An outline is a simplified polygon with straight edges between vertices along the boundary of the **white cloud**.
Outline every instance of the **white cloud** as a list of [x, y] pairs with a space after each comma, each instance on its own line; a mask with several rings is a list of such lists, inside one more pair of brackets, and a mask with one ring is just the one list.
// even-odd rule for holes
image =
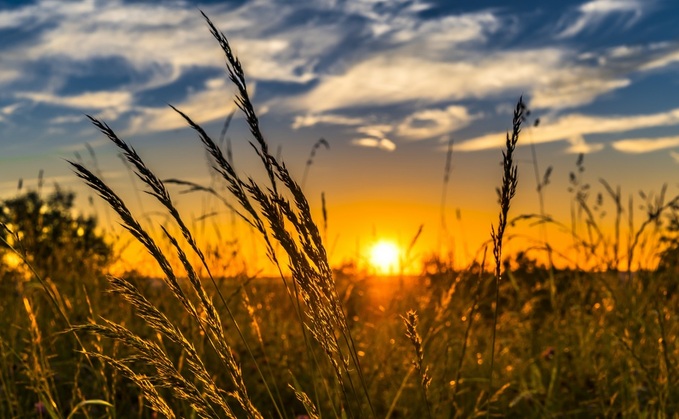
[[648, 138], [637, 138], [620, 140], [613, 142], [612, 147], [620, 152], [639, 154], [637, 153], [645, 153], [679, 146], [679, 136], [672, 136], [670, 137]]
[[[412, 104], [433, 109], [455, 100], [514, 96], [523, 93], [530, 97], [532, 109], [561, 109], [589, 103], [602, 95], [630, 85], [630, 73], [666, 66], [679, 60], [677, 49], [668, 47], [649, 56], [649, 48], [635, 46], [614, 48], [598, 62], [584, 59], [582, 53], [561, 46], [497, 51], [488, 42], [489, 37], [507, 29], [507, 20], [492, 10], [422, 19], [421, 12], [433, 6], [422, 0], [396, 0], [384, 3], [371, 0], [308, 2], [302, 11], [318, 17], [301, 24], [290, 24], [290, 17], [299, 18], [300, 7], [271, 0], [254, 0], [237, 7], [210, 6], [205, 9], [219, 29], [223, 29], [242, 62], [249, 80], [266, 80], [300, 84], [315, 82], [310, 91], [294, 97], [271, 100], [272, 110], [299, 113], [292, 123], [294, 129], [319, 124], [358, 125], [367, 122], [362, 118], [343, 116], [338, 110], [354, 107]], [[0, 85], [14, 86], [39, 77], [32, 69], [37, 61], [58, 61], [60, 70], [50, 75], [48, 88], [37, 86], [35, 91], [9, 91], [10, 95], [45, 101], [61, 97], [58, 92], [72, 74], [90, 75], [87, 66], [95, 58], [117, 58], [129, 66], [133, 81], [118, 87], [132, 96], [100, 111], [111, 120], [132, 109], [137, 113], [136, 127], [175, 126], [163, 116], [166, 110], [139, 108], [134, 102], [141, 91], [170, 84], [197, 67], [223, 70], [223, 54], [211, 38], [199, 13], [185, 2], [124, 2], [120, 0], [89, 0], [64, 2], [39, 0], [34, 4], [0, 12], [0, 28], [35, 28], [34, 35], [16, 46], [0, 46], [3, 57]], [[585, 30], [609, 15], [630, 18], [644, 11], [639, 0], [594, 0], [579, 6], [575, 20], [562, 33]], [[402, 122], [396, 134], [404, 138], [423, 138], [454, 129], [463, 119], [446, 126], [444, 114], [427, 113]], [[344, 50], [348, 24], [355, 15], [363, 19], [353, 28], [366, 37], [366, 44], [356, 44], [348, 53]], [[93, 92], [74, 95], [52, 103], [77, 108], [76, 96], [89, 104], [97, 101], [83, 96], [113, 92]], [[206, 80], [203, 94], [212, 98], [210, 91], [224, 87], [224, 78]], [[196, 108], [195, 118], [210, 120], [222, 114], [206, 107]], [[426, 119], [432, 123], [429, 131], [415, 122]], [[222, 97], [222, 107], [231, 99]], [[573, 29], [576, 22], [583, 28]]]
[[[164, 85], [175, 80], [186, 70], [197, 66], [223, 68], [223, 58], [215, 41], [211, 38], [199, 13], [182, 3], [128, 4], [113, 0], [104, 2], [55, 2], [43, 1], [31, 9], [34, 18], [53, 23], [53, 27], [43, 31], [38, 42], [21, 49], [26, 61], [54, 57], [65, 58], [76, 63], [99, 57], [121, 57], [138, 71], [153, 74], [152, 81], [146, 83], [144, 87]], [[224, 12], [214, 7], [207, 10], [216, 26], [225, 31], [241, 60], [249, 77], [262, 80], [305, 82], [314, 78], [311, 67], [318, 54], [340, 36], [337, 28], [319, 26], [306, 28], [278, 29], [274, 35], [263, 36], [294, 10], [289, 5], [268, 5], [254, 1], [236, 9]], [[25, 24], [32, 17], [22, 15]], [[12, 18], [0, 15], [0, 21]]]
[[393, 128], [391, 125], [383, 124], [376, 124], [374, 125], [367, 125], [359, 127], [355, 130], [359, 133], [375, 137], [381, 138], [385, 137], [388, 133], [392, 132]]
[[531, 106], [536, 109], [540, 109], [549, 108], [554, 109], [574, 107], [592, 102], [596, 98], [601, 95], [615, 90], [629, 86], [630, 82], [628, 79], [608, 79], [597, 71], [593, 69], [588, 69], [582, 68], [571, 73], [567, 72], [556, 72], [550, 82], [536, 88], [533, 92], [531, 102]]
[[[121, 91], [99, 91], [97, 92], [85, 92], [80, 94], [67, 96], [60, 96], [50, 93], [17, 93], [16, 97], [27, 99], [36, 103], [47, 104], [75, 109], [94, 114], [101, 119], [114, 120], [123, 114], [130, 111], [133, 107], [133, 96], [131, 92]], [[51, 119], [48, 121], [55, 124], [61, 124], [69, 122], [77, 122], [75, 116], [62, 115]]]
[[50, 123], [59, 125], [60, 124], [64, 124], [79, 123], [85, 120], [85, 117], [82, 115], [64, 115], [66, 116], [61, 116], [53, 118], [52, 117], [49, 121]]
[[[342, 73], [323, 77], [318, 85], [309, 92], [292, 99], [286, 104], [295, 108], [320, 112], [357, 106], [375, 106], [418, 101], [430, 103], [471, 98], [485, 98], [532, 92], [534, 99], [530, 105], [534, 108], [564, 108], [589, 103], [601, 94], [628, 85], [628, 80], [610, 75], [598, 68], [574, 62], [575, 57], [568, 51], [556, 48], [543, 48], [534, 50], [499, 52], [482, 54], [474, 52], [455, 60], [429, 60], [406, 54], [390, 53], [368, 58], [351, 66]], [[582, 84], [586, 79], [586, 89]]]
[[585, 31], [594, 29], [603, 23], [606, 18], [614, 14], [625, 16], [628, 18], [626, 25], [629, 26], [633, 25], [642, 15], [644, 4], [638, 0], [594, 0], [581, 5], [578, 9], [578, 16], [573, 22], [569, 22], [565, 28], [557, 35], [557, 38], [567, 38], [575, 36]]
[[21, 105], [20, 103], [14, 103], [14, 104], [3, 106], [0, 110], [0, 114], [5, 115], [10, 115], [15, 113], [16, 111]]
[[396, 147], [395, 143], [390, 140], [386, 138], [361, 138], [352, 140], [352, 143], [355, 145], [365, 147], [376, 148], [388, 151], [395, 151]]
[[640, 66], [640, 70], [646, 71], [651, 70], [662, 68], [675, 63], [679, 62], [679, 48], [675, 47], [665, 50], [662, 54], [657, 54], [649, 59]]
[[462, 106], [452, 105], [442, 109], [428, 109], [416, 112], [406, 117], [402, 123], [396, 128], [396, 134], [400, 137], [411, 139], [425, 139], [451, 133], [465, 126], [480, 115], [470, 115], [467, 109]]
[[319, 124], [340, 125], [357, 125], [365, 123], [365, 118], [351, 117], [334, 114], [309, 114], [295, 116], [294, 120], [291, 127], [295, 129], [314, 126]]
[[604, 148], [604, 144], [599, 143], [597, 144], [591, 144], [587, 143], [582, 135], [577, 135], [567, 140], [571, 145], [565, 150], [566, 153], [573, 154], [588, 154], [593, 153], [599, 151]]
[[[679, 125], [679, 107], [665, 112], [643, 115], [617, 116], [590, 116], [579, 114], [566, 115], [552, 121], [547, 119], [542, 121], [540, 126], [531, 131], [532, 140], [535, 144], [566, 140], [590, 134], [597, 134], [616, 133], [651, 127], [668, 126], [674, 126]], [[464, 141], [455, 148], [460, 151], [471, 151], [503, 147], [505, 142], [505, 132], [496, 132]], [[520, 140], [519, 145], [523, 144]]]
[[426, 45], [426, 50], [443, 50], [450, 51], [458, 45], [463, 43], [484, 41], [489, 33], [497, 31], [501, 25], [497, 16], [490, 12], [465, 13], [457, 15], [443, 16], [437, 19], [421, 19], [421, 13], [434, 7], [431, 3], [418, 0], [392, 0], [388, 2], [368, 0], [354, 0], [329, 7], [341, 11], [345, 14], [360, 16], [367, 20], [367, 28], [373, 38], [393, 44], [410, 44], [413, 48], [418, 49]]
[[118, 91], [99, 91], [97, 92], [85, 92], [77, 95], [65, 96], [59, 96], [48, 93], [21, 93], [17, 94], [18, 97], [28, 99], [34, 102], [56, 105], [79, 109], [115, 109], [121, 111], [125, 111], [129, 109], [132, 103], [132, 95], [130, 92]]
[[[212, 90], [200, 91], [189, 95], [184, 101], [171, 104], [195, 121], [196, 123], [201, 124], [224, 118], [236, 108], [232, 100], [224, 99], [232, 96], [223, 89], [214, 89]], [[167, 106], [155, 108], [138, 108], [134, 110], [137, 114], [133, 117], [126, 133], [130, 134], [163, 131], [187, 127], [186, 122], [182, 117]], [[254, 85], [250, 85], [250, 90], [254, 93]]]
[[376, 124], [374, 125], [367, 125], [359, 127], [355, 130], [359, 133], [368, 136], [352, 140], [352, 144], [360, 146], [377, 148], [388, 151], [394, 151], [396, 148], [396, 144], [386, 136], [393, 131], [392, 125], [381, 124]]
[[449, 50], [454, 47], [468, 42], [479, 43], [487, 40], [488, 34], [497, 32], [501, 26], [501, 22], [499, 18], [493, 14], [488, 12], [481, 12], [451, 16], [447, 16], [440, 19], [423, 20], [417, 19], [417, 25], [409, 35], [402, 32], [397, 36], [401, 39], [408, 42], [418, 41], [435, 50]]
[[[2, 46], [3, 68], [0, 72], [0, 84], [38, 77], [32, 71], [35, 61], [59, 61], [59, 71], [49, 76], [52, 82], [47, 90], [54, 94], [72, 74], [88, 74], [87, 65], [95, 58], [121, 58], [135, 73], [133, 81], [120, 88], [135, 94], [142, 90], [168, 85], [195, 67], [224, 69], [223, 54], [208, 32], [204, 21], [196, 9], [182, 2], [144, 3], [124, 3], [119, 0], [93, 0], [62, 2], [43, 0], [33, 5], [0, 11], [0, 28], [34, 28], [33, 36], [18, 44]], [[255, 1], [225, 12], [223, 7], [207, 7], [206, 11], [218, 27], [226, 32], [250, 79], [305, 82], [314, 79], [313, 66], [323, 51], [335, 44], [340, 37], [340, 26], [317, 25], [309, 27], [278, 27], [295, 9], [289, 5]], [[40, 93], [46, 93], [45, 86], [38, 86]]]

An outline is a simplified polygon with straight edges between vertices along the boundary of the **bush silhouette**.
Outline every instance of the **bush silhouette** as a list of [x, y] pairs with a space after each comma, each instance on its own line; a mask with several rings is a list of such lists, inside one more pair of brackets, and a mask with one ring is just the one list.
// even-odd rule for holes
[[74, 192], [67, 192], [57, 189], [46, 197], [35, 191], [29, 191], [17, 197], [0, 202], [0, 221], [4, 228], [0, 229], [2, 262], [3, 271], [11, 271], [15, 268], [8, 265], [6, 255], [13, 252], [12, 248], [22, 256], [43, 279], [48, 279], [61, 283], [98, 275], [109, 264], [112, 254], [112, 248], [97, 229], [97, 219], [92, 216], [75, 215], [73, 210], [75, 197]]

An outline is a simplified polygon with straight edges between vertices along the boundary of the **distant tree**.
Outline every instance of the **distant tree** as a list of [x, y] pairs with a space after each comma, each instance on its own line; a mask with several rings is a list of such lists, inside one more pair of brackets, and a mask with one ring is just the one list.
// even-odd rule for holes
[[29, 191], [17, 197], [0, 202], [0, 236], [3, 240], [0, 243], [3, 271], [11, 269], [6, 262], [8, 252], [12, 252], [10, 245], [19, 252], [44, 279], [51, 279], [58, 282], [81, 279], [98, 274], [109, 264], [112, 254], [112, 248], [97, 229], [97, 221], [95, 217], [89, 216], [75, 215], [73, 210], [75, 197], [74, 192], [65, 192], [58, 188], [46, 197], [35, 191]]
[[658, 268], [659, 272], [671, 272], [675, 273], [679, 272], [679, 211], [675, 210], [670, 212], [668, 215], [667, 225], [663, 234], [661, 240], [666, 246], [660, 253], [660, 258]]

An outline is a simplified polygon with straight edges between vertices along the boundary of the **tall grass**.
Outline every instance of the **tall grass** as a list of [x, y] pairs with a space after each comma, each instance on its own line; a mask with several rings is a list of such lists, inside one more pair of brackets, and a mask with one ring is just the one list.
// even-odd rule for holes
[[[541, 204], [540, 213], [508, 218], [519, 180], [515, 154], [526, 112], [522, 99], [517, 103], [502, 157], [502, 177], [498, 193], [499, 218], [491, 231], [493, 269], [486, 269], [486, 247], [466, 270], [454, 270], [450, 261], [434, 259], [420, 277], [405, 278], [397, 290], [371, 283], [378, 279], [330, 267], [326, 251], [327, 215], [324, 207], [322, 230], [314, 219], [302, 186], [319, 142], [313, 147], [301, 185], [290, 174], [284, 163], [270, 152], [249, 94], [246, 76], [226, 37], [205, 17], [209, 29], [224, 53], [228, 74], [237, 91], [235, 100], [252, 134], [251, 146], [266, 174], [263, 181], [237, 173], [226, 136], [230, 115], [217, 142], [187, 114], [172, 107], [194, 131], [210, 160], [213, 178], [209, 187], [175, 179], [163, 180], [147, 166], [142, 156], [103, 121], [89, 119], [117, 148], [129, 169], [168, 216], [162, 225], [147, 227], [100, 175], [81, 161], [69, 162], [75, 173], [115, 211], [123, 228], [144, 248], [161, 270], [161, 285], [132, 273], [107, 277], [109, 296], [96, 290], [96, 277], [80, 278], [72, 289], [61, 286], [69, 275], [67, 267], [44, 278], [32, 268], [17, 233], [10, 244], [26, 266], [20, 278], [2, 271], [3, 312], [8, 320], [0, 322], [0, 417], [115, 417], [316, 418], [415, 417], [456, 418], [498, 415], [513, 417], [675, 417], [679, 412], [679, 340], [677, 267], [671, 264], [658, 271], [640, 269], [666, 214], [676, 214], [679, 204], [662, 193], [643, 197], [648, 218], [636, 228], [630, 221], [628, 242], [624, 244], [622, 191], [601, 180], [605, 195], [591, 204], [581, 157], [572, 176], [573, 219], [570, 225], [552, 220]], [[195, 230], [178, 210], [169, 185], [177, 184], [212, 197], [257, 233], [267, 256], [280, 273], [276, 280], [220, 277]], [[563, 229], [573, 237], [574, 251], [583, 258], [599, 258], [601, 271], [543, 266], [526, 251], [509, 260], [502, 252], [512, 223], [526, 220]], [[598, 223], [605, 196], [615, 208], [614, 231], [610, 237]], [[441, 209], [445, 208], [453, 141], [447, 155]], [[620, 276], [617, 267], [626, 262], [628, 277]], [[57, 248], [53, 257], [68, 257]], [[633, 220], [631, 203], [627, 216]]]
[[[508, 221], [508, 217], [511, 201], [516, 193], [518, 182], [518, 167], [514, 161], [514, 153], [525, 117], [524, 113], [526, 109], [521, 97], [514, 110], [512, 133], [506, 135], [506, 149], [502, 155], [503, 174], [501, 186], [497, 191], [500, 210], [497, 227], [491, 226], [491, 236], [493, 244], [493, 254], [495, 262], [495, 298], [491, 346], [489, 381], [489, 395], [493, 393], [493, 370], [495, 359], [495, 351], [497, 324], [500, 299], [500, 283], [502, 276], [502, 255], [503, 241]], [[487, 418], [490, 414], [490, 405], [487, 411]]]
[[[268, 256], [278, 268], [303, 330], [304, 341], [315, 362], [328, 362], [335, 376], [334, 382], [325, 386], [330, 399], [338, 391], [342, 400], [336, 411], [347, 411], [351, 417], [363, 417], [374, 413], [353, 338], [335, 286], [320, 233], [311, 216], [309, 205], [300, 187], [291, 177], [286, 167], [272, 156], [259, 128], [259, 121], [249, 97], [245, 75], [226, 38], [204, 14], [211, 32], [224, 51], [229, 76], [237, 89], [236, 103], [243, 113], [255, 140], [252, 145], [268, 175], [268, 185], [264, 186], [251, 178], [243, 179], [236, 172], [214, 140], [187, 115], [173, 107], [195, 131], [213, 161], [213, 167], [227, 185], [229, 191], [242, 208], [236, 213], [258, 232], [264, 240]], [[200, 415], [214, 416], [219, 411], [229, 417], [235, 417], [233, 402], [250, 418], [262, 417], [260, 411], [253, 405], [244, 383], [240, 367], [232, 355], [232, 344], [227, 340], [218, 311], [179, 242], [165, 226], [161, 227], [181, 261], [193, 295], [189, 295], [180, 285], [178, 276], [160, 247], [135, 218], [122, 200], [94, 173], [79, 163], [70, 162], [76, 173], [118, 213], [123, 225], [151, 254], [164, 274], [163, 280], [209, 342], [212, 348], [229, 374], [234, 391], [227, 392], [219, 389], [191, 341], [128, 281], [113, 277], [109, 279], [112, 289], [136, 309], [140, 317], [154, 330], [186, 351], [191, 373], [199, 380], [198, 386], [177, 371], [166, 351], [116, 323], [91, 324], [76, 327], [75, 331], [90, 331], [109, 337], [135, 349], [138, 357], [154, 367], [159, 379], [171, 388], [175, 397], [188, 401]], [[190, 250], [197, 255], [203, 268], [212, 282], [219, 301], [246, 348], [279, 416], [283, 416], [283, 407], [276, 398], [237, 320], [215, 281], [202, 251], [176, 208], [164, 183], [144, 163], [141, 157], [106, 124], [90, 116], [92, 121], [120, 150], [149, 191], [165, 208], [179, 229]], [[292, 276], [291, 285], [286, 279], [275, 245], [284, 249]], [[316, 359], [309, 336], [322, 350], [326, 361]], [[136, 376], [119, 362], [112, 364], [136, 383]], [[142, 382], [137, 382], [149, 400], [159, 397]], [[309, 399], [303, 391], [295, 389], [297, 396], [307, 404]]]

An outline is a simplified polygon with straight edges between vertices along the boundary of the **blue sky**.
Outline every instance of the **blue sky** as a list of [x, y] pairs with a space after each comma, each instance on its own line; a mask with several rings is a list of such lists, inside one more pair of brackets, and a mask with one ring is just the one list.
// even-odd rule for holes
[[[86, 121], [85, 113], [101, 118], [163, 168], [183, 168], [203, 154], [180, 118], [166, 106], [171, 103], [217, 134], [224, 118], [233, 110], [231, 88], [225, 75], [223, 57], [197, 9], [203, 9], [227, 36], [244, 65], [267, 136], [300, 173], [310, 147], [321, 135], [329, 140], [330, 150], [320, 150], [309, 187], [313, 194], [326, 189], [340, 206], [361, 194], [396, 202], [416, 201], [438, 206], [446, 145], [451, 135], [454, 140], [453, 195], [471, 210], [494, 204], [493, 184], [498, 180], [496, 165], [515, 101], [522, 94], [540, 125], [525, 136], [538, 147], [542, 169], [552, 164], [563, 185], [578, 153], [587, 154], [597, 176], [612, 178], [630, 193], [642, 187], [657, 188], [677, 175], [679, 144], [679, 4], [672, 0], [506, 1], [272, 1], [68, 1], [0, 1], [0, 194], [13, 193], [18, 178], [34, 179], [41, 168], [53, 180], [69, 185], [78, 183], [62, 159], [85, 154], [85, 142], [95, 149], [109, 178], [126, 178], [113, 149]], [[230, 135], [236, 144], [247, 142], [246, 130], [236, 123]], [[532, 167], [526, 164], [523, 178], [531, 192]], [[185, 176], [205, 180], [205, 173], [187, 169]], [[487, 188], [487, 196], [477, 198], [479, 188]], [[523, 162], [531, 157], [523, 146]], [[525, 205], [535, 202], [534, 192]]]

